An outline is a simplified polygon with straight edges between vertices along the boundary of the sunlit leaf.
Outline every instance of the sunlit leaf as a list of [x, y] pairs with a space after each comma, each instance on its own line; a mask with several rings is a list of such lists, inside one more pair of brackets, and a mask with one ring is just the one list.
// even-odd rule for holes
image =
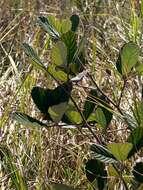
[[50, 116], [54, 122], [58, 123], [62, 118], [64, 113], [65, 113], [65, 112], [67, 108], [67, 102], [63, 102], [65, 103], [60, 103], [60, 104], [49, 107], [48, 112], [50, 115]]
[[137, 63], [140, 51], [139, 47], [133, 42], [128, 42], [130, 43], [126, 43], [122, 48], [119, 54], [119, 55], [116, 65], [118, 72], [123, 75], [126, 76], [130, 73], [132, 69]]
[[58, 19], [54, 17], [56, 16], [50, 15], [48, 16], [48, 20], [51, 26], [53, 26], [59, 34], [60, 36], [65, 33], [69, 31], [70, 29], [71, 31], [72, 24], [70, 20], [68, 19]]
[[49, 69], [47, 69], [50, 74], [55, 78], [64, 82], [66, 82], [68, 78], [67, 79], [67, 74], [62, 70], [57, 70], [55, 65], [52, 65], [47, 68]]
[[69, 110], [71, 109], [67, 110], [65, 114], [66, 114], [67, 117], [71, 123], [72, 124], [81, 124], [82, 123], [82, 119], [79, 113], [80, 112], [78, 112], [75, 110]]
[[51, 51], [51, 56], [53, 61], [55, 65], [62, 65], [62, 64], [66, 65], [67, 53], [67, 49], [65, 45], [62, 41], [58, 41], [54, 46]]
[[109, 143], [107, 146], [110, 151], [114, 156], [117, 160], [122, 161], [126, 160], [130, 151], [131, 150], [133, 145], [130, 143]]

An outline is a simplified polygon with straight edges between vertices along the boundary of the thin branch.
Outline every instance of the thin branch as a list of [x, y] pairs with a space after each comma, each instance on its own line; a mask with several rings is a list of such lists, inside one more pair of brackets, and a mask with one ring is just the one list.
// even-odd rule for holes
[[[91, 127], [86, 120], [81, 111], [77, 104], [73, 98], [69, 93], [68, 90], [67, 92], [63, 87], [63, 89], [65, 92], [66, 93], [68, 94], [71, 100], [79, 113], [84, 123], [85, 126], [86, 124], [86, 126], [91, 133], [98, 143], [101, 143], [101, 141], [97, 135], [95, 134], [91, 128]], [[59, 81], [44, 67], [44, 69], [48, 75], [49, 75], [56, 81], [58, 85], [61, 85]], [[81, 133], [81, 128], [79, 127], [77, 127], [79, 130]]]
[[93, 78], [89, 73], [88, 74], [87, 72], [88, 76], [96, 87], [99, 92], [104, 96], [105, 96], [108, 101], [118, 110], [121, 115], [123, 115], [122, 111], [121, 110], [118, 105], [117, 105], [112, 101], [114, 100], [112, 100], [102, 91]]

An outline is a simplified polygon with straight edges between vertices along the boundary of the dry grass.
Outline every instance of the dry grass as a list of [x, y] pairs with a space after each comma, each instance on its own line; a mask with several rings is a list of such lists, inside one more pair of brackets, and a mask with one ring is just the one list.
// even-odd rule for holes
[[[71, 130], [52, 128], [48, 130], [27, 128], [16, 123], [11, 119], [11, 112], [18, 110], [34, 116], [40, 117], [38, 111], [33, 104], [30, 96], [30, 92], [33, 86], [39, 84], [43, 86], [49, 86], [51, 82], [50, 79], [46, 80], [42, 73], [31, 67], [30, 62], [21, 48], [21, 44], [25, 41], [32, 44], [42, 57], [50, 61], [48, 56], [48, 50], [43, 48], [46, 40], [42, 32], [36, 24], [37, 16], [52, 14], [58, 17], [62, 16], [66, 18], [73, 13], [78, 13], [81, 19], [80, 29], [80, 33], [85, 35], [88, 40], [88, 44], [87, 55], [89, 63], [89, 68], [94, 75], [98, 84], [103, 87], [106, 93], [112, 96], [113, 100], [116, 101], [117, 96], [121, 89], [122, 82], [116, 80], [118, 77], [114, 70], [114, 65], [119, 48], [125, 42], [129, 40], [137, 41], [140, 46], [142, 42], [141, 29], [142, 29], [141, 22], [136, 14], [141, 12], [140, 4], [136, 1], [131, 0], [123, 1], [107, 1], [75, 0], [71, 1], [43, 0], [12, 0], [1, 0], [0, 5], [0, 56], [1, 58], [0, 65], [0, 139], [1, 147], [6, 147], [11, 152], [6, 156], [11, 155], [12, 162], [14, 166], [9, 166], [9, 160], [3, 160], [1, 156], [0, 167], [0, 185], [2, 190], [17, 189], [12, 184], [11, 176], [16, 175], [21, 182], [20, 190], [46, 189], [46, 185], [50, 182], [60, 182], [74, 186], [83, 189], [92, 189], [85, 176], [84, 169], [84, 164], [89, 156], [89, 147], [90, 139], [83, 137], [78, 130]], [[136, 84], [132, 85], [134, 81], [132, 80], [128, 85], [128, 89], [135, 90], [139, 95], [141, 81], [136, 80]], [[129, 112], [129, 110], [124, 103], [120, 105]], [[126, 94], [125, 101], [129, 98], [130, 94]], [[106, 72], [109, 68], [111, 72], [111, 76]], [[112, 129], [117, 129], [115, 123]], [[114, 138], [114, 132], [110, 137]], [[26, 179], [26, 186], [23, 177]], [[120, 136], [118, 140], [122, 141]], [[11, 169], [15, 167], [15, 171]], [[84, 131], [85, 135], [88, 132]]]

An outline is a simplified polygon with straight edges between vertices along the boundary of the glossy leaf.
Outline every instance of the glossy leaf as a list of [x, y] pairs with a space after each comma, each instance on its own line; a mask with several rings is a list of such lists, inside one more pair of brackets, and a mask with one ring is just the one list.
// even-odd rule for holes
[[23, 43], [22, 46], [25, 52], [34, 62], [36, 66], [42, 69], [44, 68], [44, 66], [42, 62], [37, 54], [33, 49], [31, 46], [26, 43]]
[[107, 163], [113, 163], [117, 162], [117, 160], [114, 156], [108, 149], [101, 145], [96, 144], [92, 144], [91, 146], [91, 150], [95, 153], [93, 154], [95, 158], [102, 162]]
[[52, 24], [51, 26], [51, 24], [48, 19], [49, 18], [43, 17], [45, 16], [42, 16], [38, 17], [38, 22], [41, 27], [54, 39], [57, 40], [60, 38], [60, 35], [54, 27]]
[[133, 171], [132, 172], [136, 181], [140, 183], [143, 183], [143, 162], [137, 162], [135, 166], [133, 167]]
[[119, 54], [119, 55], [116, 65], [118, 72], [124, 76], [126, 76], [130, 73], [132, 69], [137, 63], [140, 51], [139, 47], [133, 42], [128, 42], [130, 43], [125, 44], [122, 48]]
[[90, 159], [92, 160], [88, 160], [88, 163], [87, 161], [85, 169], [86, 171], [86, 176], [88, 180], [89, 180], [92, 184], [95, 179], [97, 180], [97, 185], [99, 190], [103, 190], [105, 188], [107, 181], [107, 170], [106, 172], [104, 163], [100, 162], [101, 161], [94, 159]]
[[15, 112], [14, 114], [13, 112], [13, 119], [14, 119], [19, 123], [25, 126], [38, 127], [47, 127], [47, 125], [43, 123], [42, 122], [37, 120], [37, 119], [31, 117], [23, 113], [19, 112]]
[[71, 30], [74, 32], [76, 32], [79, 24], [79, 16], [77, 15], [73, 15], [70, 17], [71, 23], [72, 21], [72, 26]]
[[70, 82], [66, 83], [65, 83], [52, 90], [50, 89], [45, 89], [38, 87], [34, 87], [32, 90], [31, 95], [34, 102], [40, 111], [45, 115], [49, 117], [50, 116], [48, 112], [49, 107], [60, 104], [61, 103], [67, 103], [69, 99], [72, 88], [72, 83]]
[[133, 146], [132, 143], [111, 143], [107, 145], [108, 149], [114, 156], [117, 160], [122, 161], [126, 160], [130, 151], [131, 150]]
[[143, 127], [138, 127], [132, 131], [127, 140], [128, 142], [133, 144], [133, 146], [128, 155], [128, 159], [129, 158], [139, 151], [143, 146]]

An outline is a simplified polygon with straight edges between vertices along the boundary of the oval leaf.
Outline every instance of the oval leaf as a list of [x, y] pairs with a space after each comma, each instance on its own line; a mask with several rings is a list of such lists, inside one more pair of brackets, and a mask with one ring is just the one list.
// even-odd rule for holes
[[109, 151], [110, 150], [111, 152], [117, 160], [122, 161], [126, 160], [130, 151], [131, 150], [133, 145], [130, 143], [111, 143], [107, 145]]
[[67, 49], [65, 45], [62, 41], [58, 41], [60, 42], [57, 42], [54, 46], [51, 51], [51, 56], [53, 61], [56, 66], [61, 66], [66, 67], [67, 65]]
[[126, 76], [130, 73], [132, 69], [137, 63], [140, 51], [139, 47], [133, 42], [128, 42], [130, 43], [125, 44], [122, 48], [119, 54], [119, 55], [116, 65], [118, 72], [124, 76]]
[[49, 107], [48, 112], [50, 115], [50, 116], [54, 122], [58, 123], [62, 118], [67, 108], [67, 104], [65, 101], [64, 103], [60, 103], [60, 104]]

